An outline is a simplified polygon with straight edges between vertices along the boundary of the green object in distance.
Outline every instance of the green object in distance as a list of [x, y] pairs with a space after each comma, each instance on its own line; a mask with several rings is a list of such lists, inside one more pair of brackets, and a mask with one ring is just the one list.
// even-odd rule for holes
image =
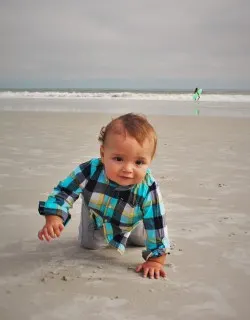
[[193, 100], [195, 100], [196, 101], [200, 96], [202, 92], [202, 89], [198, 89], [196, 93], [193, 94]]

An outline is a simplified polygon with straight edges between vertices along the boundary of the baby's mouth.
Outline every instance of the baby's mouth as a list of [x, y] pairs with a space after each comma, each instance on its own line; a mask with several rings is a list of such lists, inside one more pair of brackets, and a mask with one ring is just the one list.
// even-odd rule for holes
[[132, 179], [132, 177], [124, 176], [119, 176], [123, 179]]

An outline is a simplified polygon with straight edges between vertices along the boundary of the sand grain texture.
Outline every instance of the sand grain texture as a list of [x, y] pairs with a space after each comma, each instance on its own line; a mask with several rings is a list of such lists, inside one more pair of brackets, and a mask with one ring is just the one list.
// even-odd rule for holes
[[48, 192], [78, 164], [98, 155], [97, 135], [100, 127], [110, 120], [111, 115], [44, 113], [13, 112], [0, 112], [0, 218], [0, 320], [85, 319], [111, 320], [116, 319], [142, 319], [146, 320], [167, 319], [242, 319], [249, 319], [250, 272], [250, 216], [249, 212], [250, 178], [250, 119], [150, 116], [149, 118], [156, 127], [159, 137], [159, 146], [152, 170], [160, 185], [168, 213], [169, 234], [172, 241], [172, 249], [167, 262], [168, 280], [145, 280], [132, 270], [141, 259], [141, 249], [129, 247], [123, 257], [111, 249], [99, 251], [89, 251], [80, 248], [77, 239], [80, 203], [76, 203], [72, 212], [73, 218], [61, 238], [49, 244], [39, 242], [36, 235], [44, 220], [37, 213], [37, 202], [46, 198]]

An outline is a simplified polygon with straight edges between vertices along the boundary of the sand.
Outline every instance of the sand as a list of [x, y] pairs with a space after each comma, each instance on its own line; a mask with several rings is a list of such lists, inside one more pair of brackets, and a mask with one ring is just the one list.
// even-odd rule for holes
[[166, 269], [168, 273], [168, 280], [156, 280], [144, 279], [133, 271], [135, 267], [141, 260], [141, 248], [128, 248], [122, 257], [113, 249], [90, 251], [80, 248], [77, 238], [80, 206], [79, 200], [72, 211], [73, 219], [60, 238], [49, 244], [38, 241], [37, 234], [45, 219], [37, 214], [37, 202], [44, 199], [60, 179], [64, 178], [76, 165], [98, 155], [99, 146], [96, 141], [100, 127], [110, 120], [111, 115], [10, 112], [0, 112], [0, 265], [0, 320], [79, 319], [138, 319], [150, 320], [159, 319], [249, 319], [250, 271], [250, 215], [249, 211], [250, 179], [250, 119], [203, 117], [183, 117], [149, 116], [159, 135], [159, 148], [151, 169], [160, 184], [168, 214], [169, 232], [173, 248], [167, 259]]

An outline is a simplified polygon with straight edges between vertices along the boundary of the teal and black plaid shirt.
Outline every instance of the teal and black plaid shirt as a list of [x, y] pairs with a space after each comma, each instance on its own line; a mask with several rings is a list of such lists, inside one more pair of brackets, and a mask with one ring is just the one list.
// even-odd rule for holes
[[64, 180], [59, 182], [59, 184], [49, 196], [46, 202], [40, 201], [38, 210], [41, 215], [55, 215], [60, 216], [63, 220], [65, 225], [71, 218], [69, 210], [81, 194], [93, 220], [96, 229], [103, 228], [105, 237], [108, 243], [115, 247], [122, 253], [125, 251], [126, 243], [131, 231], [142, 219], [146, 232], [146, 238], [145, 242], [146, 250], [143, 251], [142, 256], [146, 260], [150, 257], [158, 257], [167, 252], [170, 246], [167, 229], [165, 209], [159, 188], [149, 169], [148, 169], [143, 181], [139, 184], [123, 187], [111, 181], [106, 177], [103, 165], [100, 159], [96, 158], [84, 163], [80, 165]]

